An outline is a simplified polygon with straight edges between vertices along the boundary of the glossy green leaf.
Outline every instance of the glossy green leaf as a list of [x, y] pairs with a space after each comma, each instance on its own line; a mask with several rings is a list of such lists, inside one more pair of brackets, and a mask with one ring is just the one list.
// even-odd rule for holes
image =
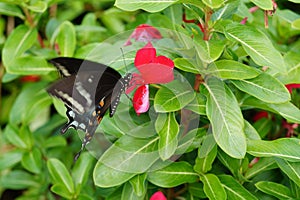
[[256, 187], [263, 192], [271, 195], [279, 199], [284, 199], [282, 200], [289, 199], [293, 199], [292, 193], [288, 187], [278, 183], [266, 181], [260, 181], [255, 184]]
[[17, 127], [11, 124], [8, 124], [5, 129], [4, 134], [9, 142], [14, 145], [22, 149], [26, 149], [27, 146], [25, 141], [21, 138], [20, 133], [20, 132]]
[[0, 171], [5, 170], [3, 169], [11, 168], [15, 165], [21, 161], [23, 155], [23, 151], [18, 150], [14, 150], [12, 151], [11, 151], [4, 153], [0, 155]]
[[245, 124], [244, 131], [247, 139], [258, 140], [262, 139], [261, 138], [257, 131], [256, 130], [249, 122], [245, 120]]
[[300, 19], [296, 19], [298, 20], [294, 20], [292, 23], [292, 27], [295, 29], [296, 29], [300, 30]]
[[236, 177], [239, 177], [241, 166], [241, 160], [239, 159], [233, 158], [231, 157], [227, 154], [222, 151], [219, 150], [217, 156], [219, 161]]
[[26, 124], [27, 123], [28, 123], [36, 117], [38, 113], [40, 113], [43, 108], [47, 108], [51, 103], [51, 97], [47, 94], [45, 90], [46, 84], [45, 82], [37, 82], [39, 83], [30, 84], [23, 88], [22, 92], [19, 94], [14, 104], [10, 113], [9, 119], [11, 122], [18, 123], [22, 122]]
[[128, 181], [130, 182], [130, 183], [133, 189], [135, 194], [140, 197], [141, 197], [146, 194], [147, 190], [146, 191], [147, 185], [148, 182], [146, 181], [147, 177], [147, 174], [145, 173], [142, 174], [137, 175]]
[[130, 173], [117, 170], [109, 167], [100, 162], [98, 162], [95, 167], [94, 170], [93, 175], [93, 179], [96, 185], [99, 187], [107, 188], [116, 186], [120, 185], [124, 183], [136, 175], [135, 173]]
[[219, 60], [209, 65], [208, 70], [205, 72], [211, 75], [212, 75], [222, 79], [227, 79], [240, 80], [253, 78], [259, 75], [259, 72], [253, 68], [239, 62], [231, 60]]
[[196, 74], [200, 73], [199, 71], [192, 62], [185, 58], [176, 58], [175, 60], [174, 58], [174, 63], [175, 67], [179, 69], [184, 71], [189, 72]]
[[282, 56], [279, 51], [275, 49], [272, 43], [266, 35], [260, 31], [252, 27], [235, 23], [232, 23], [227, 26], [225, 30], [225, 34], [227, 38], [238, 42], [242, 44], [242, 45], [245, 50], [249, 55], [258, 65], [263, 66], [267, 66], [276, 70], [279, 72], [286, 72], [286, 67]]
[[0, 6], [0, 13], [4, 15], [11, 16], [15, 16], [20, 18], [23, 19], [25, 18], [21, 10], [18, 6], [6, 3], [2, 3], [1, 1]]
[[57, 194], [58, 195], [63, 197], [67, 199], [71, 199], [72, 198], [72, 194], [65, 185], [60, 183], [57, 183], [51, 187], [51, 191]]
[[33, 45], [36, 40], [37, 36], [37, 30], [24, 25], [19, 25], [18, 27], [14, 29], [12, 33], [9, 36], [4, 46], [3, 51], [3, 61], [6, 66], [10, 66], [10, 65], [13, 61], [14, 60], [10, 58], [15, 58], [19, 57], [28, 49]]
[[205, 85], [209, 93], [207, 100], [207, 105], [206, 112], [209, 119], [211, 123], [214, 137], [217, 143], [221, 148], [225, 152], [229, 155], [235, 158], [243, 158], [246, 152], [246, 138], [243, 130], [244, 128], [244, 122], [242, 114], [237, 101], [235, 97], [231, 91], [222, 81], [215, 78], [210, 78]]
[[98, 162], [103, 163], [108, 167], [114, 169], [118, 171], [132, 173], [142, 173], [149, 169], [154, 162], [159, 159], [159, 153], [158, 155], [157, 145], [159, 137], [151, 138], [135, 138], [130, 136], [124, 135], [119, 139], [108, 149], [107, 149]]
[[200, 174], [205, 173], [206, 173], [212, 169], [212, 165], [217, 155], [217, 146], [212, 135], [211, 134], [207, 136], [199, 150], [198, 155], [196, 159], [196, 162], [194, 166], [194, 170]]
[[37, 189], [40, 185], [40, 183], [36, 181], [35, 177], [31, 174], [27, 172], [20, 170], [14, 170], [0, 177], [0, 184], [1, 188], [4, 188], [16, 190], [20, 190], [25, 189], [29, 187], [37, 187]]
[[213, 174], [204, 174], [200, 176], [200, 180], [203, 182], [204, 186], [204, 191], [208, 198], [210, 199], [219, 200], [223, 200], [227, 199], [227, 196], [225, 190], [217, 176]]
[[148, 173], [148, 179], [151, 183], [161, 187], [172, 188], [170, 187], [175, 187], [184, 183], [189, 183], [196, 182], [198, 178], [198, 174], [194, 172], [192, 167], [189, 163], [185, 162], [174, 162], [164, 168], [151, 172]]
[[27, 8], [34, 12], [36, 12], [43, 13], [47, 8], [47, 3], [43, 1], [39, 0], [40, 1], [34, 1], [34, 3], [30, 3], [29, 5], [25, 4]]
[[227, 194], [227, 198], [233, 200], [246, 200], [244, 199], [251, 200], [258, 200], [254, 195], [245, 188], [236, 180], [231, 176], [227, 175], [221, 175], [217, 177], [220, 179], [222, 185], [225, 189]]
[[251, 167], [248, 168], [244, 176], [245, 176], [246, 179], [250, 179], [254, 177], [260, 173], [265, 171], [277, 168], [279, 167], [276, 164], [274, 159], [272, 158], [263, 157], [259, 159], [257, 163], [256, 163]]
[[225, 42], [222, 40], [212, 40], [206, 41], [201, 38], [200, 35], [195, 35], [194, 38], [195, 47], [197, 56], [204, 62], [206, 63], [210, 63], [218, 59], [221, 55], [223, 51], [225, 46]]
[[74, 53], [76, 45], [76, 34], [75, 29], [73, 24], [67, 21], [66, 21], [60, 25], [59, 28], [59, 32], [56, 39], [62, 56], [67, 56], [72, 57]]
[[259, 7], [264, 10], [273, 10], [273, 5], [272, 0], [263, 0], [265, 1], [257, 0], [250, 0], [250, 1]]
[[295, 162], [299, 162], [300, 160], [300, 156], [298, 153], [300, 150], [300, 146], [299, 144], [300, 140], [295, 138], [282, 138], [275, 140], [271, 141], [255, 140], [247, 140], [247, 153], [248, 153], [254, 156], [261, 157], [277, 157], [288, 160], [289, 161]]
[[48, 169], [54, 184], [60, 184], [64, 186], [68, 191], [68, 192], [73, 194], [75, 192], [74, 188], [74, 184], [71, 176], [65, 165], [60, 161], [54, 158], [52, 158], [47, 161], [47, 167]]
[[123, 187], [122, 195], [121, 200], [129, 200], [127, 199], [134, 200], [140, 200], [144, 198], [139, 196], [135, 193], [135, 192], [132, 186], [129, 182], [126, 182]]
[[280, 169], [299, 187], [300, 187], [300, 162], [289, 162], [286, 160], [278, 158], [275, 158], [276, 162]]
[[207, 197], [204, 192], [203, 187], [203, 183], [199, 182], [195, 182], [197, 183], [191, 183], [188, 185], [188, 189], [189, 193], [195, 197], [197, 197], [201, 199], [203, 199], [207, 198]]
[[270, 103], [275, 103], [277, 104], [286, 102], [290, 100], [290, 95], [286, 87], [280, 82], [277, 79], [266, 73], [262, 73], [256, 77], [252, 79], [242, 80], [233, 80], [232, 82], [236, 87], [245, 92], [265, 102]]
[[115, 6], [121, 9], [128, 11], [132, 11], [140, 9], [142, 9], [148, 12], [157, 12], [161, 11], [174, 3], [175, 3], [179, 0], [159, 0], [155, 1], [149, 0], [116, 0], [115, 2]]
[[221, 7], [224, 3], [224, 1], [222, 0], [203, 0], [203, 4], [204, 3], [211, 8], [217, 8]]
[[23, 167], [29, 171], [33, 173], [39, 174], [41, 172], [42, 166], [42, 155], [39, 149], [38, 148], [34, 148], [30, 151], [25, 153], [24, 154], [22, 158], [22, 162], [21, 162]]
[[292, 123], [300, 123], [300, 109], [290, 102], [283, 103], [279, 104], [272, 104], [263, 102], [258, 99], [254, 97], [248, 97], [243, 100], [242, 104], [247, 107], [248, 106], [258, 108], [276, 113], [280, 115], [287, 120]]
[[169, 159], [174, 153], [176, 149], [178, 144], [178, 140], [177, 138], [179, 131], [179, 126], [175, 118], [175, 114], [173, 113], [174, 112], [166, 114], [162, 113], [158, 115], [155, 125], [156, 130], [159, 136], [159, 139], [158, 146], [160, 158], [163, 160]]
[[64, 137], [60, 136], [55, 136], [51, 137], [47, 139], [46, 140], [43, 146], [45, 147], [43, 148], [51, 148], [61, 146], [66, 146], [67, 144], [66, 139]]
[[159, 89], [155, 96], [154, 103], [154, 107], [157, 113], [158, 112], [170, 112], [179, 110], [187, 105], [194, 99], [195, 95], [193, 90], [189, 83], [186, 80], [184, 81], [175, 80], [171, 82], [163, 85], [163, 87]]
[[196, 93], [196, 95], [195, 99], [188, 104], [185, 108], [186, 109], [190, 110], [200, 115], [206, 115], [206, 99], [205, 95], [204, 95], [200, 93]]
[[91, 176], [92, 169], [94, 161], [95, 160], [90, 153], [84, 152], [84, 154], [83, 152], [77, 161], [76, 161], [75, 165], [72, 170], [72, 175], [75, 185], [79, 186], [78, 185], [84, 186], [88, 180]]

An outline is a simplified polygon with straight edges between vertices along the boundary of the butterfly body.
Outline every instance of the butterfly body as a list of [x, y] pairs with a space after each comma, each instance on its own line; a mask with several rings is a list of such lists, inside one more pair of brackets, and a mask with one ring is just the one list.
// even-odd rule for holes
[[[105, 65], [91, 61], [73, 58], [63, 57], [51, 59], [50, 61], [58, 70], [63, 77], [52, 85], [47, 90], [49, 94], [62, 100], [64, 103], [67, 109], [66, 113], [69, 120], [67, 124], [60, 130], [63, 134], [70, 128], [80, 129], [85, 132], [85, 136], [83, 140], [81, 150], [90, 142], [97, 127], [108, 110], [111, 118], [113, 116], [119, 103], [121, 95], [129, 85], [130, 81], [132, 78], [132, 74], [127, 74], [123, 77], [115, 70]], [[75, 158], [76, 160], [82, 151], [80, 151]]]

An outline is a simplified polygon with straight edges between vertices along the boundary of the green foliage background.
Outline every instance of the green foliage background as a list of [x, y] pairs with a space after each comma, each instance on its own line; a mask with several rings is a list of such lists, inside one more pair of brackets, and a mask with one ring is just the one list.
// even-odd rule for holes
[[[268, 16], [268, 29], [265, 25], [265, 10], [273, 10], [272, 0], [231, 0], [226, 2], [219, 0], [157, 1], [139, 0], [94, 1], [32, 0], [1, 0], [0, 5], [0, 44], [2, 61], [0, 71], [1, 82], [0, 177], [0, 199], [149, 199], [154, 192], [161, 190], [170, 199], [300, 199], [300, 143], [297, 126], [300, 122], [300, 104], [299, 91], [295, 90], [290, 94], [284, 85], [293, 83], [300, 84], [300, 25], [299, 0], [277, 1], [278, 8], [272, 16]], [[49, 96], [44, 89], [59, 77], [47, 60], [59, 56], [86, 58], [96, 49], [95, 61], [117, 58], [112, 66], [122, 73], [126, 71], [119, 48], [128, 39], [121, 37], [117, 40], [106, 40], [120, 33], [126, 32], [128, 36], [139, 25], [144, 23], [175, 32], [183, 45], [174, 52], [162, 51], [164, 43], [154, 43], [160, 54], [169, 56], [174, 62], [179, 76], [185, 77], [186, 81], [151, 86], [151, 103], [157, 120], [151, 122], [151, 113], [136, 117], [132, 109], [128, 112], [128, 99], [123, 98], [115, 117], [105, 117], [97, 132], [103, 132], [115, 143], [97, 160], [88, 152], [83, 153], [77, 162], [73, 164], [73, 156], [80, 147], [81, 142], [76, 131], [70, 130], [67, 135], [59, 135], [59, 129], [66, 121], [63, 104]], [[183, 130], [190, 124], [180, 124], [184, 111], [195, 117], [199, 126], [188, 131]], [[128, 53], [124, 47], [129, 70], [133, 70], [134, 52]], [[287, 122], [294, 125], [292, 136], [286, 137], [287, 128], [282, 125]], [[263, 110], [268, 112], [268, 116], [255, 121], [252, 117]], [[197, 82], [200, 74], [203, 79], [199, 87], [190, 87]], [[176, 162], [167, 162], [175, 155], [182, 155]], [[248, 11], [256, 5], [258, 10], [254, 12]], [[246, 25], [239, 24], [246, 16]], [[195, 20], [192, 24], [186, 20]]]

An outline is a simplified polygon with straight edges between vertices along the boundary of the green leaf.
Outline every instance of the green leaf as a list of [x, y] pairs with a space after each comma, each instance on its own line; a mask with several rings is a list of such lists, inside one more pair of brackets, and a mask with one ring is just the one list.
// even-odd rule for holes
[[148, 173], [148, 181], [158, 186], [168, 188], [175, 187], [184, 183], [192, 183], [197, 181], [198, 177], [198, 175], [194, 172], [192, 167], [189, 163], [180, 161], [181, 162], [176, 162], [172, 163], [166, 167], [155, 171], [151, 172]]
[[10, 4], [4, 3], [0, 3], [0, 13], [4, 15], [11, 16], [13, 16], [18, 17], [24, 20], [25, 18], [25, 17], [22, 12], [20, 8], [18, 6]]
[[4, 169], [11, 168], [15, 165], [21, 161], [23, 155], [23, 151], [20, 151], [20, 149], [18, 149], [4, 153], [0, 155], [0, 171], [3, 171]]
[[202, 39], [200, 36], [201, 35], [195, 35], [194, 38], [195, 47], [197, 56], [204, 62], [206, 63], [210, 63], [218, 59], [221, 55], [223, 51], [225, 46], [225, 42], [222, 40], [211, 40], [207, 41]]
[[240, 80], [253, 78], [259, 75], [259, 72], [253, 68], [239, 62], [231, 60], [219, 60], [209, 65], [208, 70], [204, 73], [208, 73], [210, 75], [215, 76], [222, 79], [227, 79]]
[[170, 112], [179, 110], [187, 105], [194, 99], [195, 95], [193, 90], [189, 83], [186, 80], [184, 81], [175, 80], [171, 82], [163, 85], [158, 91], [155, 96], [154, 103], [154, 107], [157, 113], [158, 112]]
[[93, 175], [93, 179], [96, 186], [106, 188], [112, 187], [120, 185], [124, 183], [136, 175], [135, 173], [130, 173], [117, 170], [109, 167], [98, 161], [94, 169]]
[[76, 34], [74, 26], [71, 22], [67, 21], [65, 21], [58, 27], [59, 31], [59, 32], [56, 39], [62, 56], [71, 57], [73, 56], [75, 50], [76, 44]]
[[68, 191], [70, 193], [74, 194], [75, 192], [74, 188], [74, 184], [71, 176], [65, 165], [60, 161], [59, 160], [54, 158], [50, 158], [47, 162], [47, 166], [52, 179], [54, 184], [60, 184], [64, 186]]
[[29, 28], [29, 27], [24, 25], [20, 25], [12, 31], [4, 45], [3, 50], [3, 63], [6, 67], [6, 71], [7, 70], [9, 74], [12, 69], [13, 72], [13, 67], [14, 59], [18, 58], [18, 57], [22, 56], [23, 53], [33, 45], [37, 38], [37, 30], [33, 28]]
[[242, 80], [233, 80], [232, 83], [239, 89], [265, 102], [270, 103], [276, 103], [276, 104], [285, 102], [290, 101], [290, 95], [286, 87], [280, 82], [277, 79], [266, 73], [262, 73], [256, 77], [252, 79]]
[[243, 130], [244, 128], [244, 120], [240, 109], [237, 101], [235, 97], [229, 88], [221, 81], [215, 78], [210, 78], [205, 85], [209, 93], [207, 100], [207, 105], [206, 112], [209, 119], [211, 123], [214, 137], [217, 143], [221, 148], [225, 152], [229, 155], [235, 158], [244, 158], [246, 151], [246, 138]]
[[261, 138], [257, 131], [256, 130], [249, 122], [245, 120], [245, 124], [244, 131], [247, 139], [258, 140], [262, 139]]
[[245, 50], [254, 61], [257, 64], [261, 66], [268, 66], [271, 68], [273, 68], [279, 72], [286, 72], [286, 67], [282, 56], [279, 51], [275, 49], [272, 43], [266, 35], [260, 31], [252, 27], [235, 23], [232, 23], [227, 26], [226, 25], [225, 34], [227, 38], [237, 42], [241, 43]]
[[158, 12], [163, 10], [174, 3], [175, 3], [179, 0], [163, 0], [165, 1], [159, 0], [155, 1], [149, 0], [116, 0], [115, 2], [115, 6], [121, 9], [128, 11], [132, 11], [140, 9], [142, 9], [148, 12]]
[[45, 140], [45, 142], [43, 146], [45, 149], [50, 148], [61, 146], [66, 146], [67, 144], [66, 139], [64, 137], [60, 136], [53, 136]]
[[175, 118], [175, 114], [173, 112], [168, 114], [160, 113], [158, 116], [155, 125], [156, 130], [159, 136], [159, 142], [158, 144], [159, 154], [162, 160], [165, 160], [170, 158], [174, 153], [176, 149], [178, 144], [178, 140], [177, 138], [179, 131], [179, 126]]
[[219, 161], [236, 177], [239, 177], [240, 175], [241, 164], [241, 160], [239, 159], [233, 158], [228, 155], [222, 151], [220, 150], [219, 149], [217, 156]]
[[272, 0], [263, 0], [265, 1], [257, 0], [250, 0], [250, 1], [259, 7], [264, 10], [273, 10], [273, 5]]
[[51, 191], [57, 194], [58, 195], [63, 197], [67, 199], [72, 199], [72, 193], [69, 192], [67, 187], [63, 184], [59, 183], [54, 184], [51, 188]]
[[212, 134], [209, 134], [204, 140], [202, 145], [199, 149], [197, 159], [196, 157], [196, 162], [194, 166], [194, 170], [200, 174], [205, 173], [206, 173], [212, 169], [212, 165], [217, 155], [217, 146]]
[[11, 124], [8, 124], [5, 129], [4, 132], [4, 134], [9, 142], [14, 145], [22, 149], [26, 149], [27, 146], [24, 140], [21, 138], [20, 133], [20, 132], [17, 127]]
[[292, 28], [300, 30], [300, 19], [296, 19], [298, 20], [294, 20], [292, 23]]
[[195, 99], [188, 104], [185, 108], [186, 109], [190, 110], [200, 115], [206, 115], [206, 98], [203, 94], [199, 93], [196, 93], [196, 95]]
[[48, 107], [51, 103], [51, 97], [47, 94], [45, 90], [44, 90], [46, 86], [46, 82], [37, 82], [39, 83], [29, 84], [24, 87], [14, 103], [10, 113], [9, 120], [17, 124], [22, 122], [26, 124], [27, 123], [28, 123], [36, 117], [38, 113], [40, 113], [43, 108], [48, 108]]
[[129, 181], [133, 189], [135, 194], [140, 197], [141, 197], [146, 194], [147, 190], [147, 184], [148, 182], [146, 181], [147, 177], [147, 174], [145, 173], [137, 175], [131, 179], [129, 180], [131, 181]]
[[101, 157], [98, 162], [104, 163], [107, 167], [112, 168], [118, 171], [126, 172], [131, 173], [142, 173], [149, 169], [153, 163], [159, 159], [159, 153], [158, 155], [157, 145], [159, 137], [151, 138], [135, 138], [130, 136], [124, 135], [113, 144]]
[[79, 185], [83, 187], [86, 183], [90, 177], [91, 173], [91, 168], [92, 170], [94, 158], [92, 157], [90, 153], [84, 153], [86, 152], [82, 153], [78, 160], [77, 160], [73, 169], [72, 170], [72, 176], [76, 187], [77, 186]]
[[142, 199], [141, 197], [137, 196], [137, 195], [134, 190], [131, 184], [127, 182], [124, 185], [122, 192], [122, 195], [121, 200], [129, 200], [127, 199], [134, 200], [138, 200]]
[[248, 168], [244, 176], [245, 176], [246, 179], [250, 179], [254, 177], [260, 173], [265, 171], [277, 168], [279, 167], [276, 164], [274, 159], [272, 158], [261, 157], [256, 164], [251, 167]]
[[175, 67], [179, 69], [184, 71], [193, 73], [195, 74], [199, 74], [200, 72], [191, 61], [185, 58], [176, 58], [173, 60], [174, 62]]
[[200, 176], [200, 180], [203, 182], [204, 186], [204, 191], [207, 196], [209, 199], [220, 200], [227, 199], [227, 196], [225, 190], [222, 185], [220, 181], [216, 175], [212, 174], [204, 174]]
[[272, 104], [263, 102], [258, 99], [254, 97], [250, 97], [250, 96], [246, 98], [242, 101], [243, 106], [248, 107], [248, 106], [258, 108], [276, 113], [280, 115], [292, 123], [300, 123], [300, 110], [295, 105], [290, 102], [283, 103], [279, 104]]
[[288, 162], [287, 160], [276, 158], [276, 162], [280, 169], [299, 187], [300, 187], [300, 163], [298, 162]]
[[258, 200], [253, 194], [246, 189], [236, 180], [231, 176], [227, 175], [221, 175], [219, 176], [218, 177], [222, 184], [222, 185], [225, 189], [227, 194], [227, 198], [233, 200], [246, 200], [244, 199], [251, 200]]
[[30, 5], [26, 4], [24, 4], [27, 8], [34, 12], [36, 12], [43, 13], [47, 8], [47, 3], [43, 1], [32, 1], [35, 3], [30, 2]]
[[1, 188], [4, 188], [16, 190], [20, 190], [25, 189], [29, 187], [34, 187], [38, 188], [40, 187], [40, 183], [36, 181], [33, 175], [24, 171], [18, 170], [13, 170], [6, 174], [1, 176], [0, 179], [0, 184]]
[[256, 187], [263, 192], [271, 195], [279, 199], [284, 199], [282, 200], [289, 199], [294, 199], [289, 188], [281, 184], [273, 182], [265, 181], [260, 181], [255, 184]]
[[295, 138], [282, 138], [275, 140], [271, 141], [255, 140], [247, 140], [247, 153], [257, 157], [277, 157], [288, 160], [289, 161], [295, 162], [299, 162], [300, 160], [300, 156], [298, 152], [300, 152], [300, 140]]
[[24, 154], [22, 158], [22, 164], [24, 168], [33, 173], [39, 174], [41, 172], [42, 166], [42, 155], [39, 149], [35, 148], [34, 147], [31, 151], [24, 153]]
[[211, 8], [217, 8], [221, 7], [224, 3], [224, 1], [222, 0], [203, 0], [203, 4], [204, 3]]

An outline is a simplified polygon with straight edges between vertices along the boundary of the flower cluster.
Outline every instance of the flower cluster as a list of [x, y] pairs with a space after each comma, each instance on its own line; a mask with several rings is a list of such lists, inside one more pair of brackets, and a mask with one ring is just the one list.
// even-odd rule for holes
[[[164, 56], [157, 56], [156, 50], [150, 41], [152, 39], [160, 39], [161, 35], [157, 29], [148, 25], [141, 25], [132, 33], [131, 37], [137, 41], [147, 41], [148, 43], [142, 48], [138, 50], [135, 57], [134, 64], [137, 69], [140, 73], [134, 73], [130, 86], [125, 93], [130, 93], [133, 89], [137, 87], [133, 97], [133, 105], [134, 109], [137, 114], [143, 113], [148, 111], [150, 103], [149, 102], [149, 84], [160, 84], [167, 83], [173, 80], [174, 76], [173, 72], [174, 64], [172, 60]], [[129, 42], [125, 43], [129, 45]]]

